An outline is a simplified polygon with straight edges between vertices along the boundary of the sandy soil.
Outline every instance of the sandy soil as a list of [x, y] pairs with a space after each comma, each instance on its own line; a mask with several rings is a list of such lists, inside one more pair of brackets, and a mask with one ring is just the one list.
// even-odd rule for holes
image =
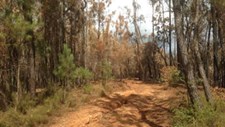
[[171, 119], [172, 113], [171, 109], [178, 106], [180, 100], [185, 99], [184, 95], [184, 91], [180, 88], [172, 88], [162, 84], [158, 84], [144, 83], [140, 81], [130, 80], [124, 80], [127, 89], [119, 92], [115, 92], [105, 97], [99, 98], [94, 100], [90, 103], [81, 107], [77, 110], [72, 112], [68, 112], [59, 117], [55, 118], [52, 125], [49, 127], [171, 127]]

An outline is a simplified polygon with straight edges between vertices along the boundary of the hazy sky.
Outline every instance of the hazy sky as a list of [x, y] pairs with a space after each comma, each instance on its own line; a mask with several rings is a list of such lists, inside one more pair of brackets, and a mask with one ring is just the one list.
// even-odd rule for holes
[[[152, 9], [150, 3], [149, 5], [149, 0], [138, 0], [136, 1], [140, 4], [141, 8], [137, 13], [139, 15], [137, 16], [144, 15], [146, 23], [143, 23], [139, 24], [139, 26], [141, 30], [142, 35], [147, 34], [149, 35], [151, 32], [152, 22], [151, 24], [152, 20], [151, 15], [152, 15], [151, 11]], [[125, 12], [124, 8], [125, 6], [132, 10], [133, 6], [132, 4], [133, 0], [112, 0], [112, 3], [109, 8], [109, 11], [116, 11], [116, 13], [117, 15], [122, 14], [126, 13]], [[133, 29], [133, 24], [130, 24], [131, 29]], [[116, 20], [117, 18], [117, 16], [116, 16], [112, 19]], [[132, 14], [133, 16], [133, 13]]]
[[[149, 0], [137, 0], [138, 4], [140, 4], [141, 7], [139, 11], [138, 9], [137, 16], [144, 15], [145, 19], [145, 23], [143, 23], [139, 24], [139, 25], [141, 32], [142, 35], [147, 35], [147, 36], [151, 34], [152, 30], [152, 6], [149, 2]], [[125, 14], [126, 11], [124, 9], [125, 6], [132, 10], [133, 9], [133, 5], [132, 4], [133, 0], [112, 0], [112, 3], [109, 8], [108, 11], [116, 11], [117, 14], [118, 15], [113, 18], [116, 21], [119, 14]], [[133, 33], [134, 31], [134, 25], [132, 24], [130, 24], [130, 29]], [[168, 11], [169, 10], [165, 10], [165, 16], [167, 17], [169, 16]], [[165, 9], [168, 9], [168, 6], [165, 2], [164, 5]], [[176, 50], [176, 44], [172, 43], [172, 45]], [[172, 22], [174, 22], [173, 18], [173, 14], [172, 17]], [[176, 41], [173, 41], [174, 37], [173, 39], [172, 37], [172, 42], [174, 42]], [[133, 15], [133, 12], [131, 12], [131, 15]], [[154, 16], [156, 16], [155, 14]]]

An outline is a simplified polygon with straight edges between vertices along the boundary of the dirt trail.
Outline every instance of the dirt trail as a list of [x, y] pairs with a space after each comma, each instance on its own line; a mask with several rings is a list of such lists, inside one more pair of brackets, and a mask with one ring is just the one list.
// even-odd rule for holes
[[181, 94], [181, 91], [176, 88], [171, 88], [167, 86], [158, 84], [149, 84], [138, 81], [130, 80], [125, 80], [126, 84], [128, 88], [127, 90], [120, 92], [115, 92], [107, 97], [96, 99], [92, 103], [82, 107], [76, 111], [67, 113], [60, 117], [55, 120], [55, 123], [49, 127], [170, 127], [171, 123], [171, 107], [177, 106], [176, 102], [182, 99], [182, 97], [177, 95]]

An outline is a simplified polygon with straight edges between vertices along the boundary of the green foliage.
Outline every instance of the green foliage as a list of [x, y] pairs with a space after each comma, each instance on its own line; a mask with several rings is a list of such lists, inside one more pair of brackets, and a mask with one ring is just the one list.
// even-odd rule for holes
[[31, 38], [29, 34], [28, 33], [27, 35], [28, 31], [32, 31], [34, 29], [39, 25], [34, 22], [35, 23], [30, 23], [30, 22], [25, 20], [23, 15], [19, 14], [11, 14], [4, 19], [4, 24], [7, 28], [7, 29], [10, 33], [10, 37], [15, 39], [20, 43], [25, 40], [30, 40]]
[[53, 106], [53, 107], [57, 107], [58, 105], [58, 103], [62, 103], [63, 97], [64, 96], [63, 89], [57, 88], [54, 90], [54, 94], [46, 99], [45, 98], [44, 104], [54, 105]]
[[[67, 92], [65, 91], [67, 90], [70, 88], [71, 88], [72, 83], [76, 82], [77, 85], [83, 85], [88, 83], [91, 79], [93, 74], [87, 69], [86, 69], [82, 67], [76, 68], [75, 64], [74, 63], [74, 57], [72, 53], [70, 48], [69, 48], [65, 43], [63, 47], [63, 51], [60, 55], [59, 53], [59, 64], [54, 73], [57, 77], [64, 81], [64, 87], [62, 92], [63, 96], [61, 99], [64, 104], [66, 95]], [[86, 91], [89, 92], [89, 90]], [[73, 103], [72, 105], [74, 105]]]
[[59, 64], [57, 68], [55, 69], [54, 74], [59, 78], [65, 81], [66, 80], [71, 80], [75, 77], [73, 77], [74, 75], [75, 67], [76, 67], [74, 63], [74, 57], [72, 53], [70, 48], [69, 48], [67, 44], [64, 44], [63, 47], [63, 51], [60, 55], [59, 53]]
[[74, 76], [74, 79], [76, 79], [78, 84], [79, 85], [83, 85], [87, 83], [91, 80], [93, 76], [92, 71], [91, 73], [88, 69], [81, 67], [77, 68], [76, 69], [73, 76]]
[[184, 80], [184, 78], [182, 76], [180, 71], [178, 70], [174, 70], [170, 73], [172, 73], [171, 76], [170, 81], [169, 79], [169, 84], [173, 86], [183, 82]]
[[218, 100], [213, 106], [207, 103], [204, 104], [204, 107], [198, 110], [194, 110], [194, 109], [190, 107], [184, 108], [184, 107], [174, 110], [175, 116], [174, 114], [173, 121], [173, 126], [176, 127], [224, 127], [225, 123], [225, 111], [224, 106], [225, 108], [225, 104], [222, 100]]
[[[37, 99], [34, 100], [40, 100], [42, 101], [38, 103], [36, 102], [34, 106], [33, 101], [29, 96], [25, 96], [23, 102], [21, 102], [21, 106], [22, 105], [29, 108], [25, 109], [26, 113], [16, 110], [13, 108], [11, 108], [7, 111], [3, 113], [0, 112], [1, 117], [0, 118], [0, 127], [33, 127], [48, 123], [49, 117], [58, 114], [56, 111], [60, 108], [66, 106], [74, 108], [75, 107], [81, 106], [85, 103], [90, 101], [91, 100], [95, 97], [104, 96], [106, 95], [104, 91], [102, 91], [102, 85], [97, 85], [87, 84], [82, 87], [82, 90], [77, 88], [76, 92], [68, 92], [68, 94], [66, 94], [66, 100], [62, 100], [64, 99], [64, 89], [58, 87], [51, 87], [47, 89], [49, 90], [44, 90], [40, 93], [39, 94]], [[106, 89], [106, 93], [107, 91], [109, 89]], [[111, 85], [108, 87], [112, 87]], [[84, 91], [82, 92], [78, 92], [80, 91]], [[24, 103], [27, 102], [29, 103]]]
[[[64, 43], [63, 50], [62, 54], [59, 55], [59, 64], [55, 71], [54, 72], [55, 75], [62, 80], [67, 81], [65, 82], [70, 83], [76, 81], [78, 85], [82, 85], [88, 83], [86, 82], [90, 81], [93, 75], [88, 69], [82, 67], [76, 68], [75, 64], [74, 63], [74, 57], [72, 53], [70, 48], [65, 44]], [[67, 83], [66, 85], [68, 85]]]
[[[29, 107], [30, 108], [26, 109], [26, 114], [19, 112], [12, 108], [10, 109], [6, 112], [1, 115], [0, 120], [0, 127], [31, 127], [47, 123], [48, 121], [49, 116], [51, 116], [57, 108], [58, 109], [61, 105], [61, 101], [63, 97], [63, 90], [61, 89], [59, 89], [55, 91], [55, 94], [54, 94], [46, 99], [45, 99], [43, 104], [32, 107], [31, 107], [30, 103], [26, 104], [24, 103], [25, 107]], [[29, 101], [29, 99], [25, 99], [24, 101], [26, 100]]]
[[93, 89], [92, 85], [88, 84], [87, 84], [83, 86], [84, 93], [87, 94], [92, 94], [90, 93], [94, 90]]
[[173, 118], [174, 126], [175, 127], [187, 127], [188, 125], [189, 124], [193, 122], [194, 120], [194, 112], [192, 108], [186, 108], [180, 107], [182, 108], [176, 109], [174, 111], [175, 114]]
[[1, 32], [0, 33], [0, 42], [5, 38], [5, 34]]
[[102, 78], [102, 84], [105, 86], [106, 85], [106, 81], [112, 78], [112, 67], [110, 63], [107, 61], [105, 59], [102, 63], [101, 69], [102, 71], [101, 80]]
[[17, 111], [22, 113], [25, 114], [26, 114], [28, 110], [36, 105], [36, 103], [34, 99], [29, 95], [31, 94], [23, 95], [23, 99], [20, 100], [19, 103], [17, 103], [16, 98], [17, 98], [15, 93], [14, 95], [13, 93], [13, 103], [16, 108], [17, 106]]
[[11, 108], [12, 109], [10, 109], [6, 112], [0, 117], [0, 127], [8, 127], [23, 126], [25, 122], [25, 120], [24, 115]]
[[104, 61], [102, 65], [102, 70], [103, 76], [102, 74], [102, 79], [107, 80], [111, 78], [112, 78], [112, 67], [110, 63], [106, 61]]
[[182, 83], [184, 82], [184, 78], [179, 70], [174, 66], [170, 66], [168, 67], [163, 67], [161, 70], [162, 78], [161, 80], [165, 82], [167, 82], [170, 84], [168, 85], [174, 86], [179, 85], [177, 84]]

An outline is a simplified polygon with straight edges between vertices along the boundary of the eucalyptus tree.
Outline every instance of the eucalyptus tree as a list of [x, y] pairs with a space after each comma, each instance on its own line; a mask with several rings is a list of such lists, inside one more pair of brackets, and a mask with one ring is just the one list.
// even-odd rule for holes
[[135, 40], [137, 48], [137, 55], [136, 57], [137, 61], [138, 73], [139, 79], [141, 79], [142, 80], [144, 75], [143, 74], [143, 70], [144, 72], [143, 67], [141, 63], [141, 59], [140, 56], [141, 52], [140, 50], [140, 46], [143, 42], [141, 34], [137, 21], [137, 11], [140, 7], [140, 6], [137, 2], [136, 0], [133, 0], [133, 12], [134, 10], [133, 18], [133, 22], [135, 30], [135, 38], [136, 36]]
[[193, 59], [190, 53], [190, 49], [189, 51], [187, 47], [188, 47], [187, 40], [185, 37], [183, 29], [184, 26], [183, 21], [183, 17], [184, 11], [183, 6], [185, 1], [179, 0], [173, 0], [173, 7], [175, 18], [175, 28], [176, 32], [177, 40], [179, 47], [182, 59], [182, 66], [184, 71], [186, 82], [186, 84], [189, 96], [192, 103], [193, 104], [200, 105], [200, 100], [199, 95], [197, 91], [196, 81], [195, 81], [193, 64], [192, 61]]

